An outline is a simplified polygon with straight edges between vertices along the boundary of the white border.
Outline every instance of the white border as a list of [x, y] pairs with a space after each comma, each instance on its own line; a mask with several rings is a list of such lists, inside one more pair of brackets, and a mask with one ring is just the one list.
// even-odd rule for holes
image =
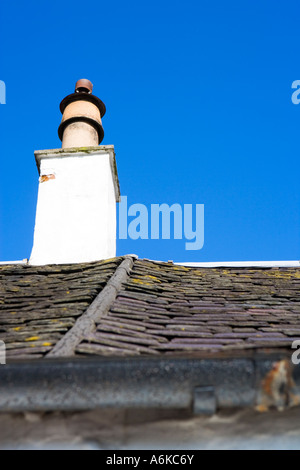
[[205, 267], [209, 268], [220, 267], [260, 267], [264, 268], [279, 267], [300, 267], [300, 261], [248, 261], [226, 262], [174, 262], [175, 265], [180, 265], [190, 267]]

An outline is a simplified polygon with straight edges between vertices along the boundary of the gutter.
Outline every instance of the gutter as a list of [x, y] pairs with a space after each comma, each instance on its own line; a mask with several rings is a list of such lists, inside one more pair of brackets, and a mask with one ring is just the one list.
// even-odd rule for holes
[[289, 352], [276, 354], [263, 354], [252, 357], [207, 357], [203, 358], [173, 357], [105, 358], [101, 357], [85, 358], [66, 358], [11, 362], [0, 367], [0, 412], [55, 411], [67, 411], [90, 410], [102, 408], [127, 409], [187, 409], [196, 414], [213, 414], [223, 408], [254, 408], [261, 412], [274, 408], [281, 410], [300, 404], [300, 368], [292, 365]]

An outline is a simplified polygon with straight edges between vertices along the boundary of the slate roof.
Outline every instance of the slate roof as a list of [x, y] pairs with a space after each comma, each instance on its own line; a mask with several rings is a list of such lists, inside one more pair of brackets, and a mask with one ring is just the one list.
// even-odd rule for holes
[[[76, 357], [91, 356], [174, 356], [210, 354], [236, 352], [252, 353], [256, 351], [290, 350], [293, 339], [300, 339], [300, 268], [196, 268], [127, 257], [93, 263], [37, 267], [17, 265], [0, 266], [0, 337], [6, 344], [8, 361], [14, 358], [42, 358], [53, 353], [57, 356], [71, 355]], [[64, 346], [65, 339], [73, 336], [73, 353], [61, 354], [58, 346]], [[112, 282], [125, 261], [131, 263], [118, 286]], [[89, 323], [81, 322], [88, 311]]]
[[25, 265], [6, 265], [0, 266], [0, 339], [5, 342], [7, 359], [14, 358], [39, 358], [44, 356], [64, 335], [74, 324], [77, 318], [82, 315], [89, 305], [106, 284], [120, 263], [121, 258], [96, 263], [47, 266], [38, 267]]

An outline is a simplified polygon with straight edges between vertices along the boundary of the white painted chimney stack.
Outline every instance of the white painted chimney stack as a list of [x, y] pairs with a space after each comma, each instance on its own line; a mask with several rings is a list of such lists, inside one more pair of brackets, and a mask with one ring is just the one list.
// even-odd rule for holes
[[63, 114], [62, 121], [59, 127], [59, 136], [62, 141], [62, 149], [36, 151], [35, 156], [40, 176], [33, 248], [30, 259], [30, 264], [35, 265], [91, 262], [116, 256], [116, 204], [119, 200], [120, 196], [114, 149], [112, 145], [99, 146], [104, 134], [101, 119], [106, 111], [104, 103], [92, 93], [92, 84], [87, 80], [78, 80], [74, 93], [67, 96], [61, 103], [60, 108]]

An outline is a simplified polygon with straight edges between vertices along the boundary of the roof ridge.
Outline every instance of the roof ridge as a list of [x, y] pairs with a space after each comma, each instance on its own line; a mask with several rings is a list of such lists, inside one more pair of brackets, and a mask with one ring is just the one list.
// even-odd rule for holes
[[117, 267], [115, 272], [108, 281], [106, 285], [89, 306], [85, 312], [79, 317], [73, 326], [53, 348], [45, 357], [68, 357], [74, 355], [76, 347], [84, 337], [96, 329], [96, 323], [105, 315], [116, 298], [118, 293], [120, 290], [122, 285], [129, 277], [135, 258], [131, 256], [126, 255], [120, 265]]

